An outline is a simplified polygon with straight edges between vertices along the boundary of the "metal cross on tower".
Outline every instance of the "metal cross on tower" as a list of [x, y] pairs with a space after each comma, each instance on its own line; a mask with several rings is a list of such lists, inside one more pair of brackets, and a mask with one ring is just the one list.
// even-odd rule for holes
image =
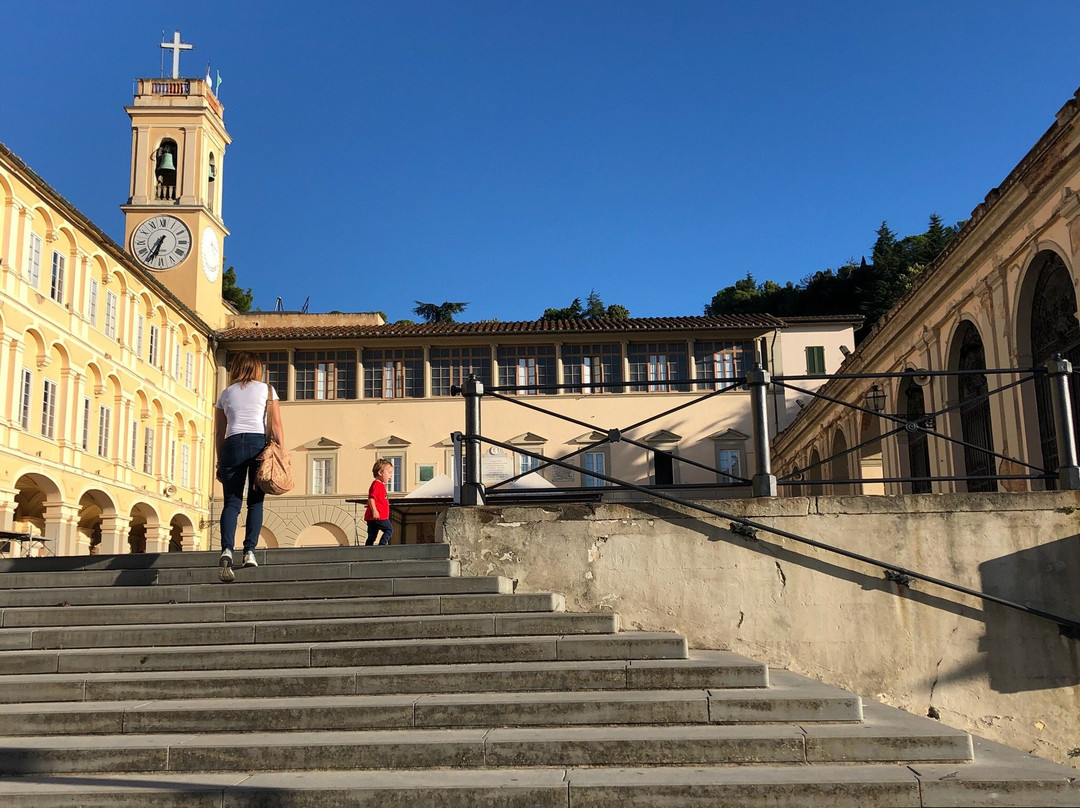
[[172, 56], [173, 61], [171, 78], [175, 79], [179, 78], [179, 58], [181, 50], [190, 50], [195, 48], [190, 44], [182, 43], [179, 30], [174, 30], [174, 38], [172, 42], [161, 42], [160, 47], [164, 49], [171, 49], [173, 52]]

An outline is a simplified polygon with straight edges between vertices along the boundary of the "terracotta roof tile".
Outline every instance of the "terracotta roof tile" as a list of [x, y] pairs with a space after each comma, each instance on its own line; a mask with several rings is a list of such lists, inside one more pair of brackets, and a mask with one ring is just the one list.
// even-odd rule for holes
[[507, 322], [388, 324], [379, 326], [335, 325], [237, 327], [219, 331], [217, 335], [220, 342], [244, 342], [278, 340], [314, 340], [372, 338], [553, 334], [581, 333], [614, 334], [727, 329], [766, 330], [784, 327], [784, 321], [767, 314], [750, 315], [697, 316], [617, 319], [546, 320]]

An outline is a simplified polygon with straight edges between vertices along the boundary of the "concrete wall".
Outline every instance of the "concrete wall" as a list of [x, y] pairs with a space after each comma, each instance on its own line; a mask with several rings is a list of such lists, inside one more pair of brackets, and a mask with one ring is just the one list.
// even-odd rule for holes
[[[691, 647], [730, 650], [809, 675], [923, 716], [934, 709], [946, 723], [1058, 761], [1077, 764], [1067, 753], [1080, 745], [1080, 642], [1062, 637], [1056, 624], [918, 581], [907, 590], [885, 580], [881, 569], [761, 532], [755, 540], [730, 533], [727, 519], [705, 517], [659, 504], [586, 504], [451, 509], [444, 517], [444, 533], [466, 574], [501, 574], [518, 580], [519, 591], [562, 591], [571, 610], [617, 610], [628, 628], [675, 630], [687, 634]], [[1014, 494], [794, 498], [770, 500], [729, 500], [710, 504], [719, 510], [1073, 619], [1080, 619], [1080, 494], [1073, 491]]]

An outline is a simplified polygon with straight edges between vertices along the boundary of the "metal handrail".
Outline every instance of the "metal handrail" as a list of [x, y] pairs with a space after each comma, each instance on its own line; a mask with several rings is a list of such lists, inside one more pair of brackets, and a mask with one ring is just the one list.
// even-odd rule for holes
[[481, 442], [532, 457], [552, 465], [563, 467], [612, 484], [726, 520], [743, 528], [732, 531], [756, 540], [756, 531], [764, 531], [809, 546], [882, 569], [886, 579], [900, 587], [909, 587], [912, 580], [920, 580], [956, 592], [1054, 622], [1062, 635], [1072, 639], [1080, 639], [1080, 622], [1021, 604], [910, 569], [828, 544], [759, 522], [686, 500], [597, 472], [591, 471], [478, 434], [462, 434], [461, 439]]

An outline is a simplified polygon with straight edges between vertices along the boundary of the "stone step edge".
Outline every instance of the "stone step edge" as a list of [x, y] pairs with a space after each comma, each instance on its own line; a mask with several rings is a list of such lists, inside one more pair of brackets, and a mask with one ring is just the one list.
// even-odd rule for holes
[[[334, 679], [353, 680], [351, 689], [338, 691], [333, 695], [368, 695], [419, 692], [410, 688], [409, 679], [421, 680], [428, 693], [507, 692], [536, 692], [551, 688], [506, 682], [507, 678], [598, 676], [611, 676], [582, 687], [580, 680], [574, 690], [601, 690], [644, 689], [630, 684], [632, 679], [675, 677], [701, 671], [700, 676], [721, 676], [746, 681], [708, 687], [731, 689], [765, 688], [769, 686], [769, 670], [763, 664], [731, 652], [695, 650], [685, 659], [557, 661], [549, 662], [510, 662], [383, 666], [247, 669], [239, 682], [235, 670], [177, 671], [137, 671], [94, 673], [12, 674], [0, 675], [0, 698], [24, 686], [54, 693], [52, 697], [7, 699], [0, 703], [91, 702], [112, 700], [104, 697], [87, 697], [87, 689], [105, 689], [110, 686], [164, 690], [170, 683], [187, 684], [208, 690], [224, 681], [239, 691], [265, 681], [281, 685], [278, 690], [288, 689], [282, 679], [311, 679], [317, 683]], [[449, 684], [463, 678], [471, 687], [431, 689], [431, 680]], [[187, 698], [235, 698], [237, 694], [226, 689], [219, 694], [204, 692]], [[72, 698], [56, 698], [56, 688], [68, 687]], [[476, 688], [478, 681], [492, 687]], [[186, 697], [181, 695], [171, 695], [175, 701]], [[660, 689], [676, 689], [673, 684]]]
[[1002, 794], [1018, 793], [1027, 808], [1056, 808], [1080, 804], [1080, 788], [1066, 772], [1026, 773], [1017, 763], [1007, 769], [976, 764], [965, 765], [962, 777], [957, 776], [956, 766], [937, 767], [933, 774], [920, 774], [907, 765], [714, 767], [697, 768], [665, 767], [602, 769], [557, 767], [540, 769], [325, 771], [254, 774], [245, 772], [214, 775], [129, 775], [119, 785], [107, 776], [81, 776], [75, 784], [68, 777], [0, 778], [0, 794], [7, 808], [69, 808], [77, 797], [81, 806], [145, 807], [148, 795], [214, 794], [228, 805], [241, 804], [269, 793], [314, 805], [328, 797], [350, 795], [377, 805], [380, 793], [397, 798], [394, 804], [462, 808], [480, 803], [511, 808], [561, 808], [582, 803], [597, 808], [642, 805], [650, 798], [672, 808], [703, 805], [703, 800], [725, 801], [747, 808], [796, 808], [810, 804], [833, 805], [840, 799], [854, 805], [964, 806], [968, 808], [1003, 805]]
[[[0, 574], [33, 573], [50, 573], [61, 574], [90, 571], [183, 569], [216, 566], [221, 550], [160, 553], [138, 553], [80, 556], [59, 556], [0, 559]], [[324, 560], [314, 561], [310, 559], [324, 556], [333, 557], [335, 553], [357, 562], [391, 560], [449, 560], [451, 556], [449, 543], [435, 543], [393, 545], [378, 548], [355, 545], [313, 547], [257, 548], [255, 554], [259, 565], [328, 563]], [[238, 557], [240, 551], [233, 551]]]
[[[281, 669], [341, 667], [340, 656], [398, 652], [409, 654], [427, 654], [444, 649], [444, 663], [581, 661], [607, 659], [687, 659], [686, 637], [670, 632], [631, 631], [606, 635], [558, 635], [319, 642], [198, 646], [145, 647], [137, 649], [94, 648], [90, 649], [19, 651], [0, 651], [0, 667], [7, 673], [66, 673], [117, 672], [137, 670], [217, 670], [210, 657], [234, 657], [227, 664], [234, 669], [265, 668], [265, 664], [244, 664], [254, 654], [264, 657], [268, 648], [278, 653]], [[152, 658], [164, 661], [180, 658], [185, 664], [179, 667], [159, 667], [145, 663]], [[385, 665], [435, 664], [431, 662], [387, 661]], [[524, 658], [506, 658], [515, 648], [529, 655]], [[371, 667], [380, 663], [370, 660], [344, 663]], [[200, 658], [200, 667], [191, 664], [193, 658]], [[86, 667], [93, 660], [98, 660], [96, 667]], [[9, 665], [19, 666], [20, 670], [10, 670]]]
[[[491, 633], [438, 633], [432, 638], [521, 636], [549, 636], [555, 634], [586, 634], [600, 636], [619, 633], [619, 616], [611, 612], [545, 612], [488, 612], [457, 614], [432, 614], [334, 618], [299, 618], [291, 620], [241, 620], [204, 623], [162, 623], [107, 626], [36, 627], [0, 629], [0, 639], [25, 635], [29, 643], [26, 648], [6, 648], [3, 653], [64, 650], [129, 650], [139, 648], [199, 647], [181, 637], [173, 646], [166, 635], [205, 631], [209, 624], [220, 630], [238, 631], [251, 629], [251, 639], [228, 642], [231, 646], [265, 645], [270, 646], [281, 644], [280, 640], [259, 638], [259, 633], [272, 633], [274, 629], [301, 629], [306, 626], [315, 631], [318, 627], [371, 628], [430, 624], [432, 628], [457, 622], [479, 624], [490, 621]], [[128, 643], [111, 645], [77, 645], [75, 635], [81, 633], [102, 638], [115, 633], [118, 640], [128, 639]], [[610, 626], [572, 631], [576, 623], [609, 622]], [[521, 625], [530, 621], [554, 623], [549, 627], [537, 626], [532, 630], [523, 631]], [[146, 638], [140, 643], [132, 642], [139, 632], [160, 635]], [[336, 642], [333, 637], [314, 640], [288, 640], [284, 642]], [[372, 641], [392, 641], [394, 637], [372, 637]], [[351, 637], [344, 641], [365, 641], [361, 638]], [[36, 639], [47, 644], [35, 644]], [[207, 642], [210, 646], [222, 643]]]
[[[468, 599], [509, 599], [513, 602], [551, 599], [552, 607], [546, 610], [528, 609], [529, 612], [566, 612], [564, 595], [553, 592], [504, 593], [498, 592], [418, 595], [378, 595], [326, 598], [296, 598], [281, 600], [267, 600], [211, 601], [153, 604], [168, 607], [192, 607], [206, 612], [221, 611], [220, 617], [211, 614], [198, 621], [186, 620], [181, 623], [225, 623], [249, 621], [253, 618], [230, 617], [229, 612], [243, 609], [282, 608], [300, 603], [326, 604], [331, 610], [343, 604], [368, 605], [390, 602], [421, 607], [438, 601], [438, 611], [427, 612], [421, 611], [386, 614], [357, 615], [354, 619], [417, 615], [461, 615], [507, 613], [519, 614], [523, 611], [483, 610], [458, 608]], [[94, 605], [34, 607], [0, 607], [0, 631], [8, 629], [63, 629], [177, 625], [171, 621], [143, 623], [137, 621], [138, 615], [131, 615], [131, 621], [101, 622], [101, 617], [91, 621], [92, 613], [104, 612], [103, 616], [124, 615], [133, 611], [131, 603]], [[50, 623], [8, 625], [7, 620], [15, 617], [7, 613], [32, 614], [47, 618], [54, 614], [86, 614], [87, 622]], [[341, 617], [325, 617], [298, 616], [274, 618], [282, 620], [346, 619]]]
[[346, 751], [338, 765], [319, 764], [319, 768], [411, 769], [466, 765], [485, 768], [512, 766], [603, 765], [603, 760], [621, 759], [618, 765], [647, 765], [659, 762], [672, 766], [855, 763], [973, 763], [971, 737], [948, 728], [897, 735], [893, 725], [839, 725], [847, 734], [834, 734], [824, 743], [808, 735], [797, 725], [755, 725], [635, 726], [580, 725], [550, 728], [492, 728], [224, 733], [180, 733], [172, 735], [74, 736], [0, 736], [0, 772], [6, 774], [233, 771], [242, 763], [250, 771], [303, 770], [321, 754]]
[[[7, 593], [22, 595], [48, 595], [38, 599], [50, 601], [49, 606], [60, 607], [81, 595], [103, 593], [113, 594], [117, 599], [107, 602], [84, 602], [70, 605], [89, 606], [117, 605], [121, 606], [158, 605], [172, 602], [183, 603], [211, 603], [228, 602], [225, 598], [191, 599], [192, 589], [197, 590], [194, 595], [221, 594], [232, 592], [242, 596], [256, 589], [290, 589], [303, 590], [305, 594], [294, 597], [251, 598], [255, 600], [276, 601], [322, 599], [328, 597], [311, 591], [313, 587], [318, 589], [320, 584], [328, 584], [331, 589], [364, 585], [372, 588], [380, 584], [390, 588], [384, 595], [369, 595], [365, 597], [404, 596], [415, 594], [445, 594], [441, 592], [416, 592], [426, 586], [436, 589], [448, 585], [467, 588], [459, 594], [511, 594], [514, 590], [514, 582], [504, 576], [418, 576], [391, 578], [358, 578], [298, 581], [237, 581], [227, 584], [217, 582], [157, 585], [134, 585], [121, 588], [100, 586], [75, 587], [66, 589], [50, 588], [19, 588], [0, 591], [0, 608], [32, 608], [43, 604], [6, 602], [3, 596]], [[149, 596], [144, 599], [124, 599], [128, 593]], [[57, 602], [52, 599], [58, 594], [67, 595]], [[34, 600], [31, 596], [13, 600]], [[330, 597], [349, 597], [353, 595], [329, 596]]]

